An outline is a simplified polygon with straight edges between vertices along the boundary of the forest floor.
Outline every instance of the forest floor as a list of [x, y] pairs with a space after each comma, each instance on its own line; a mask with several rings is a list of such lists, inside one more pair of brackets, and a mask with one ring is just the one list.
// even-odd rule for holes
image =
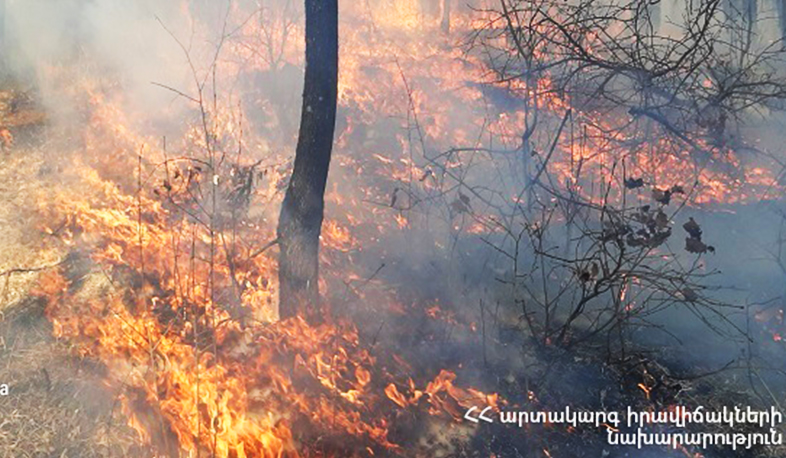
[[[66, 341], [56, 340], [42, 304], [29, 295], [40, 275], [64, 261], [69, 253], [35, 224], [41, 187], [52, 186], [58, 169], [45, 138], [46, 120], [31, 107], [20, 109], [15, 99], [22, 97], [16, 89], [0, 93], [0, 117], [15, 138], [13, 144], [6, 138], [0, 157], [0, 383], [9, 385], [9, 394], [0, 398], [0, 457], [90, 457], [147, 456], [145, 447], [139, 444], [136, 433], [127, 425], [112, 394], [103, 387], [103, 367], [88, 358], [80, 357]], [[751, 402], [752, 394], [745, 391], [735, 375], [732, 379], [721, 373], [688, 379], [671, 376], [668, 370], [657, 362], [667, 355], [632, 351], [625, 361], [609, 365], [591, 350], [583, 354], [537, 349], [497, 329], [489, 341], [490, 364], [475, 356], [461, 368], [463, 373], [479, 373], [496, 392], [514, 399], [534, 390], [542, 408], [558, 410], [568, 405], [577, 410], [625, 409], [628, 405], [638, 410], [657, 409], [672, 404], [718, 406], [732, 402], [742, 405]], [[465, 449], [446, 456], [480, 456], [621, 457], [625, 456], [652, 457], [693, 456], [684, 450], [651, 449], [645, 453], [631, 448], [613, 448], [605, 445], [605, 433], [596, 429], [574, 431], [558, 428], [544, 428], [527, 432], [497, 425], [480, 427]], [[736, 453], [719, 449], [705, 451], [706, 457], [783, 457], [782, 451], [760, 449]], [[648, 387], [646, 394], [639, 386]]]
[[4, 132], [0, 157], [0, 279], [0, 384], [8, 385], [8, 395], [0, 397], [0, 457], [74, 457], [144, 456], [135, 454], [135, 436], [115, 408], [112, 397], [103, 389], [101, 371], [91, 361], [77, 357], [67, 343], [54, 339], [51, 324], [45, 315], [44, 305], [28, 296], [41, 274], [61, 262], [62, 250], [47, 241], [49, 236], [36, 226], [37, 197], [45, 183], [44, 178], [53, 171], [45, 153], [46, 145], [44, 141], [45, 116], [28, 104], [26, 94], [17, 88], [0, 92], [0, 125]]

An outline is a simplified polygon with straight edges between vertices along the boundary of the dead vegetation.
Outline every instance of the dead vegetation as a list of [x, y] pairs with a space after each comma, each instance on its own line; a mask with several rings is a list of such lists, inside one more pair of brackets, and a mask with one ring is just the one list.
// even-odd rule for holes
[[9, 395], [0, 399], [2, 414], [0, 421], [0, 457], [80, 457], [141, 456], [131, 431], [119, 416], [101, 378], [101, 372], [91, 361], [78, 357], [67, 342], [61, 342], [53, 337], [51, 324], [44, 314], [44, 304], [29, 294], [40, 275], [60, 264], [62, 252], [47, 243], [46, 236], [36, 228], [36, 200], [46, 182], [41, 178], [45, 160], [39, 144], [29, 142], [29, 129], [39, 129], [44, 114], [29, 106], [13, 108], [15, 101], [28, 99], [15, 90], [0, 93], [0, 100], [4, 100], [2, 122], [19, 139], [2, 152], [0, 170], [0, 217], [2, 232], [0, 245], [0, 380], [9, 386]]
[[[195, 123], [182, 143], [135, 138], [123, 124], [92, 117], [78, 141], [88, 152], [57, 162], [37, 142], [7, 141], [1, 176], [0, 217], [6, 227], [0, 241], [0, 276], [4, 288], [0, 380], [12, 384], [11, 413], [0, 422], [0, 450], [14, 450], [10, 456], [241, 456], [244, 450], [290, 455], [296, 446], [304, 455], [503, 456], [596, 456], [626, 452], [604, 448], [601, 431], [548, 428], [514, 432], [494, 427], [474, 429], [455, 421], [472, 402], [499, 402], [527, 408], [658, 409], [674, 405], [766, 404], [778, 398], [750, 359], [680, 371], [663, 362], [673, 355], [639, 345], [632, 336], [643, 328], [670, 329], [649, 319], [667, 309], [684, 308], [720, 333], [745, 341], [748, 332], [727, 316], [742, 309], [717, 298], [707, 260], [717, 248], [712, 228], [682, 213], [691, 198], [715, 191], [699, 185], [703, 167], [689, 181], [672, 179], [669, 161], [649, 162], [611, 154], [632, 146], [651, 154], [655, 131], [672, 135], [663, 146], [677, 158], [703, 156], [680, 148], [706, 142], [716, 149], [727, 146], [727, 131], [718, 127], [725, 112], [738, 113], [745, 97], [720, 110], [693, 106], [707, 116], [675, 127], [665, 106], [621, 107], [636, 119], [620, 130], [636, 134], [621, 141], [560, 96], [569, 90], [571, 68], [530, 100], [530, 86], [541, 87], [532, 72], [511, 75], [499, 70], [522, 70], [509, 62], [496, 69], [502, 86], [519, 78], [510, 92], [528, 106], [523, 131], [508, 132], [509, 146], [454, 147], [437, 154], [430, 143], [437, 120], [423, 115], [422, 93], [397, 62], [396, 82], [407, 92], [407, 132], [392, 143], [407, 150], [399, 164], [381, 154], [372, 165], [344, 157], [348, 170], [393, 169], [399, 175], [368, 188], [375, 211], [348, 213], [343, 225], [329, 220], [323, 239], [325, 262], [334, 273], [325, 282], [334, 313], [354, 319], [312, 327], [297, 319], [275, 323], [275, 290], [269, 258], [276, 243], [259, 201], [273, 202], [282, 185], [282, 162], [246, 159], [245, 120], [208, 103], [208, 85], [199, 86]], [[416, 224], [425, 222], [449, 229], [449, 238], [435, 242], [437, 256], [397, 277], [388, 273], [407, 251], [357, 242], [354, 230], [398, 225], [407, 243], [416, 245]], [[571, 38], [588, 27], [577, 22], [539, 37], [593, 69], [595, 83], [607, 77], [642, 79], [646, 56], [629, 65], [584, 54]], [[501, 2], [515, 9], [498, 12], [512, 60], [538, 70], [541, 64], [521, 41], [524, 29], [558, 22], [540, 10], [529, 25], [516, 15], [528, 13], [523, 2]], [[468, 245], [481, 245], [497, 254], [494, 277], [477, 289], [469, 269], [447, 268]], [[691, 72], [702, 68], [708, 37], [699, 34], [666, 52]], [[379, 133], [364, 125], [347, 127], [341, 143], [371, 144]], [[5, 122], [16, 132], [45, 120], [32, 108]], [[606, 103], [629, 102], [627, 81], [602, 94]], [[597, 16], [573, 15], [595, 28], [616, 20], [613, 14]], [[484, 293], [476, 308], [454, 300], [459, 294], [476, 299], [476, 289]], [[276, 75], [284, 47], [268, 57]], [[728, 156], [713, 161], [727, 178]], [[23, 97], [9, 96], [5, 105], [11, 112]], [[495, 138], [484, 119], [479, 138]], [[370, 250], [374, 263], [352, 265]], [[656, 82], [671, 81], [662, 70], [655, 69]], [[718, 2], [707, 2], [699, 17], [703, 19]], [[335, 207], [355, 198], [337, 193]], [[778, 456], [778, 450], [756, 450], [757, 456]], [[723, 199], [743, 187], [724, 188]], [[113, 108], [103, 100], [90, 109]], [[593, 150], [609, 141], [611, 150]], [[364, 239], [379, 242], [375, 231]]]

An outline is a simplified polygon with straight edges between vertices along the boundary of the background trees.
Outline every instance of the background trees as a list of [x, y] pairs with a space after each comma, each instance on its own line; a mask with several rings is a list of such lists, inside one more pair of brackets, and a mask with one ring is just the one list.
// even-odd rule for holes
[[[770, 160], [783, 166], [760, 142], [756, 130], [780, 113], [786, 90], [786, 58], [773, 20], [757, 13], [756, 2], [709, 0], [652, 5], [647, 2], [605, 1], [535, 1], [503, 0], [488, 3], [493, 16], [470, 43], [495, 74], [486, 95], [500, 105], [509, 104], [519, 117], [508, 139], [474, 147], [450, 149], [431, 163], [446, 178], [441, 190], [458, 188], [462, 218], [467, 215], [500, 233], [483, 237], [510, 267], [501, 280], [510, 287], [522, 321], [536, 341], [571, 346], [584, 339], [606, 335], [612, 355], [626, 342], [626, 329], [659, 326], [652, 316], [676, 304], [716, 330], [744, 334], [729, 316], [742, 310], [728, 305], [730, 294], [718, 301], [707, 278], [712, 272], [712, 262], [705, 259], [719, 241], [706, 234], [702, 240], [701, 220], [693, 221], [683, 208], [697, 195], [725, 187], [727, 194], [716, 198], [730, 202], [744, 195], [749, 166]], [[488, 174], [502, 178], [489, 186]], [[450, 172], [465, 166], [460, 175]]]

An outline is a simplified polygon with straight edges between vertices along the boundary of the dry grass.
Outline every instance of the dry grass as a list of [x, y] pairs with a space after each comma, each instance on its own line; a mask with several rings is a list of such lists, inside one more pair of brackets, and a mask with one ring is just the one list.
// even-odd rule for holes
[[[51, 327], [40, 304], [28, 295], [41, 272], [61, 261], [64, 251], [36, 225], [37, 198], [44, 186], [48, 167], [44, 152], [46, 148], [18, 143], [0, 152], [0, 383], [9, 385], [10, 395], [0, 398], [0, 457], [102, 457], [147, 456], [136, 444], [135, 434], [127, 427], [111, 394], [103, 387], [101, 368], [75, 355], [67, 345], [53, 338]], [[0, 110], [7, 109], [8, 94], [0, 91]], [[42, 116], [32, 116], [33, 122], [41, 122]], [[9, 116], [0, 116], [0, 120], [7, 120]]]
[[37, 276], [37, 272], [29, 272], [25, 269], [35, 269], [57, 261], [55, 253], [42, 247], [34, 229], [32, 211], [35, 207], [34, 195], [41, 185], [35, 178], [41, 162], [37, 154], [30, 152], [4, 152], [0, 169], [0, 231], [0, 273], [4, 273], [0, 279], [0, 310], [12, 306], [25, 298], [28, 290]]
[[43, 315], [39, 304], [31, 301], [17, 306], [12, 319], [2, 324], [5, 346], [0, 349], [0, 380], [10, 386], [10, 395], [0, 399], [3, 414], [0, 418], [0, 457], [103, 457], [144, 456], [135, 445], [135, 439], [116, 409], [112, 397], [101, 385], [101, 370], [88, 361], [74, 357], [68, 348], [51, 337], [51, 328]]

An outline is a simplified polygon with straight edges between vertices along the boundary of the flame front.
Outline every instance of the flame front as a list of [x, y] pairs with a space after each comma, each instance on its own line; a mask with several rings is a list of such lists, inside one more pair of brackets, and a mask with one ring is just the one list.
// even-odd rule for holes
[[[402, 444], [390, 432], [404, 410], [459, 419], [468, 406], [502, 404], [498, 396], [459, 386], [451, 367], [416, 381], [397, 370], [406, 358], [370, 347], [351, 323], [330, 321], [316, 327], [298, 318], [277, 322], [275, 217], [294, 133], [273, 97], [259, 99], [254, 106], [215, 105], [204, 120], [187, 125], [181, 139], [164, 146], [161, 140], [148, 136], [124, 113], [122, 94], [106, 94], [87, 77], [72, 89], [87, 103], [91, 115], [80, 134], [83, 148], [66, 167], [67, 186], [54, 184], [40, 193], [41, 226], [61, 242], [60, 250], [74, 258], [68, 265], [42, 276], [36, 293], [45, 299], [56, 337], [73, 343], [81, 356], [95, 358], [107, 367], [107, 387], [117, 393], [129, 423], [158, 456], [213, 454], [218, 457], [320, 456], [322, 436], [345, 442], [342, 450], [401, 452]], [[640, 176], [655, 184], [695, 184], [692, 204], [732, 203], [781, 191], [773, 173], [760, 165], [748, 165], [731, 150], [712, 148], [711, 166], [697, 171], [688, 158], [692, 153], [664, 138], [653, 144], [639, 145], [627, 118], [578, 110], [567, 96], [557, 94], [547, 72], [539, 80], [498, 82], [480, 56], [465, 53], [451, 38], [483, 28], [489, 18], [482, 8], [453, 18], [454, 35], [434, 35], [439, 20], [424, 19], [416, 1], [399, 1], [371, 13], [362, 1], [344, 6], [340, 94], [340, 124], [332, 183], [328, 193], [330, 212], [322, 233], [323, 292], [337, 298], [354, 284], [373, 281], [353, 260], [360, 253], [428, 218], [411, 210], [418, 201], [440, 198], [445, 178], [462, 174], [467, 152], [459, 151], [433, 159], [434, 152], [477, 143], [477, 137], [490, 136], [507, 151], [516, 150], [528, 116], [524, 109], [490, 109], [481, 85], [537, 99], [546, 122], [556, 125], [568, 111], [584, 139], [577, 148], [559, 141], [549, 167], [555, 181], [595, 199], [601, 196], [600, 186], [622, 149], [630, 176]], [[225, 87], [240, 74], [275, 74], [300, 65], [298, 12], [261, 10], [258, 20], [243, 21], [217, 65]], [[495, 230], [488, 214], [498, 200], [517, 205], [521, 197], [504, 191], [480, 207], [463, 194], [452, 204], [448, 225], [455, 229], [464, 215], [473, 216], [464, 229], [471, 235]], [[373, 292], [380, 312], [401, 311], [403, 301], [388, 287]], [[454, 325], [460, 320], [432, 303], [420, 304], [429, 316]], [[253, 108], [263, 113], [252, 121], [244, 113]], [[263, 36], [267, 53], [257, 50]], [[660, 148], [675, 154], [651, 154]], [[393, 136], [377, 132], [392, 127]]]

